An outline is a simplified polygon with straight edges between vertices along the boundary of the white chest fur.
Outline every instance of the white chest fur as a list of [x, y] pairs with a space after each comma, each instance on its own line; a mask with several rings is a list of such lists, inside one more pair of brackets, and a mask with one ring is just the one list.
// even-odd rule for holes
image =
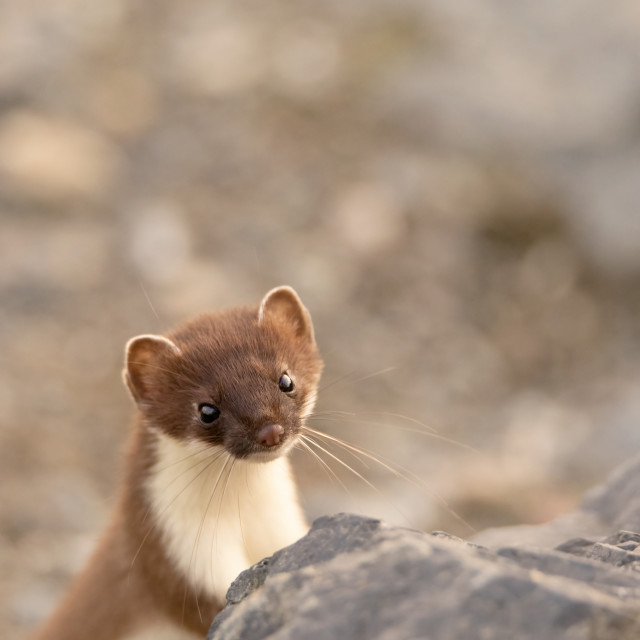
[[159, 433], [157, 440], [157, 461], [149, 477], [148, 488], [152, 514], [163, 535], [169, 556], [195, 589], [202, 590], [223, 602], [227, 588], [239, 572], [304, 535], [308, 528], [299, 504], [288, 461], [284, 456], [264, 463], [233, 459], [221, 448], [216, 449], [197, 442], [184, 443]]

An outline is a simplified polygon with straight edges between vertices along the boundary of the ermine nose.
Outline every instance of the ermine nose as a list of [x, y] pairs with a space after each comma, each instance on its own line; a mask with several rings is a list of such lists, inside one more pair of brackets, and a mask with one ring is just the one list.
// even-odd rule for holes
[[260, 444], [267, 447], [272, 447], [279, 444], [281, 437], [284, 433], [284, 428], [278, 424], [269, 424], [262, 427], [258, 432], [257, 439]]

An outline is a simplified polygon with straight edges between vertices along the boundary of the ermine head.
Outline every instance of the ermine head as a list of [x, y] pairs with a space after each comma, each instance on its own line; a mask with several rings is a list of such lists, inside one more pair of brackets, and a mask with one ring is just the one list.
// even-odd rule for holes
[[144, 335], [132, 339], [127, 344], [124, 380], [143, 416], [145, 425], [180, 440], [195, 441], [221, 447], [236, 457], [264, 461], [275, 458], [288, 450], [294, 443], [306, 418], [313, 409], [322, 366], [316, 344], [310, 315], [293, 289], [289, 287], [279, 287], [268, 292], [258, 308], [240, 308], [200, 316], [164, 336]]

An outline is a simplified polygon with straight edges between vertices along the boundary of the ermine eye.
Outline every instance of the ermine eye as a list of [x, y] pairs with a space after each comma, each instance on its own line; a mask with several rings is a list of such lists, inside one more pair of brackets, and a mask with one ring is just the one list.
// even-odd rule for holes
[[282, 392], [287, 393], [292, 392], [295, 388], [294, 382], [289, 375], [285, 371], [282, 375], [279, 380], [279, 388]]
[[219, 418], [220, 414], [220, 410], [212, 404], [204, 403], [201, 403], [198, 408], [200, 420], [203, 424], [210, 424]]

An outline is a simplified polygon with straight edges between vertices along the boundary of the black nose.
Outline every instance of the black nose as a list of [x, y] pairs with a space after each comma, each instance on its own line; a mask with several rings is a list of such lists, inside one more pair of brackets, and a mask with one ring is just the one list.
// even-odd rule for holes
[[284, 428], [278, 424], [269, 424], [264, 426], [258, 431], [257, 438], [259, 444], [268, 447], [276, 446], [280, 441], [281, 437], [284, 433]]

